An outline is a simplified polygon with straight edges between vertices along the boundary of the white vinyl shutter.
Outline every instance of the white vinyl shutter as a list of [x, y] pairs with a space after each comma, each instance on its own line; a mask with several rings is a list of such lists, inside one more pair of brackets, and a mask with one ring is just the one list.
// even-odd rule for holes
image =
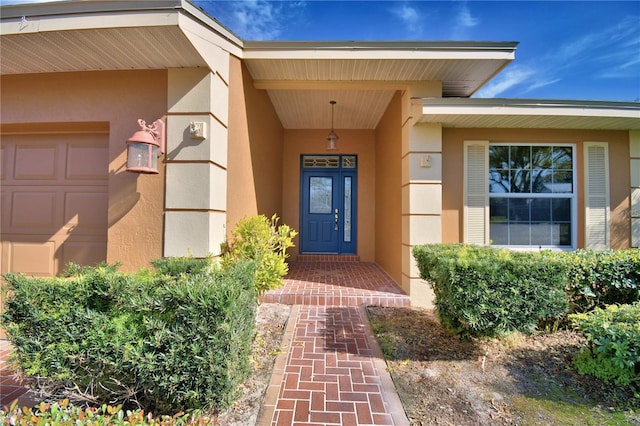
[[585, 198], [585, 247], [591, 249], [608, 249], [610, 246], [610, 213], [609, 190], [609, 175], [608, 144], [599, 142], [584, 142], [585, 174], [584, 192]]
[[489, 243], [489, 228], [488, 167], [488, 157], [489, 141], [464, 141], [464, 200], [463, 223], [464, 243], [471, 244], [485, 245]]

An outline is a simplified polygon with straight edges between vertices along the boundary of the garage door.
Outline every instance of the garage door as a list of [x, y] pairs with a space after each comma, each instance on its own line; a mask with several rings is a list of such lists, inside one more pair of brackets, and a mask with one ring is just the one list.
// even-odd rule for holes
[[52, 276], [61, 273], [69, 261], [90, 266], [106, 259], [108, 191], [108, 134], [74, 135], [2, 135], [0, 164], [1, 190], [1, 272], [22, 272], [30, 276]]

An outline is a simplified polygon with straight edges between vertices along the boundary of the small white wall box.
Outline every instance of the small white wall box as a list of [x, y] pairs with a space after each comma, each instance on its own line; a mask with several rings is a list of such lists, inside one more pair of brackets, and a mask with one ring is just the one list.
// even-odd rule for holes
[[190, 135], [192, 139], [205, 139], [206, 137], [206, 124], [205, 122], [201, 122], [191, 121], [189, 127], [190, 131]]
[[431, 159], [430, 155], [427, 154], [420, 157], [420, 167], [423, 168], [430, 168], [431, 166]]

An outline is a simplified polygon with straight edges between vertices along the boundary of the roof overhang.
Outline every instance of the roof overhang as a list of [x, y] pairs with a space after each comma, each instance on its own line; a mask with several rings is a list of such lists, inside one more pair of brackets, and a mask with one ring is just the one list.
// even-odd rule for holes
[[112, 1], [89, 1], [77, 0], [45, 3], [6, 5], [1, 7], [0, 34], [2, 39], [0, 45], [0, 74], [21, 74], [55, 72], [107, 70], [158, 69], [185, 67], [208, 67], [216, 70], [216, 56], [221, 49], [240, 55], [242, 41], [194, 5], [184, 0]]
[[558, 129], [629, 130], [640, 130], [640, 103], [631, 102], [582, 101], [525, 99], [453, 99], [415, 98], [413, 102], [418, 123], [441, 123], [444, 128], [535, 128]]
[[244, 42], [243, 58], [257, 85], [264, 88], [278, 90], [294, 87], [301, 82], [321, 82], [367, 84], [401, 88], [412, 82], [423, 81], [441, 81], [443, 88], [443, 96], [470, 96], [514, 59], [517, 42]]
[[243, 60], [252, 76], [256, 88], [267, 90], [284, 127], [292, 129], [307, 128], [323, 128], [329, 125], [329, 100], [336, 100], [336, 128], [374, 129], [397, 90], [406, 90], [415, 83], [429, 81], [441, 84], [437, 94], [445, 96], [470, 96], [513, 60], [517, 43], [512, 42], [312, 42], [244, 42]]

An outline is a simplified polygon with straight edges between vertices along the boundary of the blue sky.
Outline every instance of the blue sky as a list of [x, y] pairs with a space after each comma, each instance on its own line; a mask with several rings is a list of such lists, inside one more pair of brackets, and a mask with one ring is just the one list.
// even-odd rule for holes
[[428, 40], [520, 41], [515, 60], [479, 92], [475, 97], [541, 98], [640, 101], [640, 1], [535, 1], [301, 1], [237, 1], [195, 0], [194, 2], [241, 38], [247, 40], [349, 40], [372, 41]]
[[[477, 93], [476, 97], [537, 98], [628, 101], [640, 101], [640, 0], [628, 1], [340, 1], [311, 0], [301, 1], [232, 0], [191, 0], [244, 40], [322, 40], [377, 41], [428, 40], [517, 41], [519, 45], [513, 62]], [[2, 4], [44, 0], [0, 0]]]

